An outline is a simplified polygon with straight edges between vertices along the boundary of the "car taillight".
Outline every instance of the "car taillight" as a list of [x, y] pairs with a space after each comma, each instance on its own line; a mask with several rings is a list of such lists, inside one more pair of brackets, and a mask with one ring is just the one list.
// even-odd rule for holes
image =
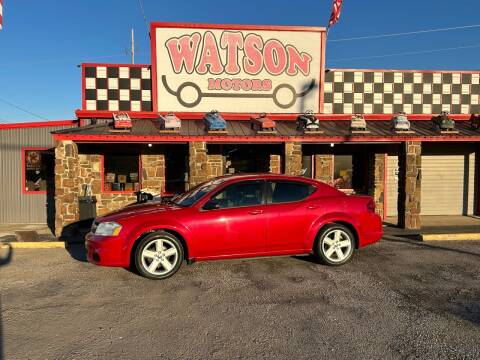
[[375, 204], [373, 200], [374, 199], [370, 199], [367, 204], [367, 209], [370, 213], [371, 212], [375, 213]]

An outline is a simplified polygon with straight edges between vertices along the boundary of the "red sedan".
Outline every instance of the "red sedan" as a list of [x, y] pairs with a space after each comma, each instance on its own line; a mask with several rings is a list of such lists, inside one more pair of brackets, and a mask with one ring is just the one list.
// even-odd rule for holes
[[194, 261], [283, 255], [312, 254], [322, 263], [335, 266], [344, 264], [351, 259], [354, 250], [378, 241], [383, 234], [381, 218], [376, 214], [373, 200], [367, 196], [349, 196], [326, 184], [307, 178], [268, 174], [223, 176], [204, 183], [166, 203], [154, 203], [131, 206], [97, 219], [86, 239], [87, 256], [89, 261], [95, 264], [105, 266], [134, 267], [141, 275], [153, 279], [164, 279], [176, 273], [185, 259], [189, 263]]

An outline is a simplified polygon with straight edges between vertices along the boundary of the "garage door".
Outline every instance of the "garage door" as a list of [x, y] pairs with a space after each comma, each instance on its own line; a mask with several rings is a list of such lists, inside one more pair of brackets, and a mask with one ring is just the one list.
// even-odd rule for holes
[[398, 156], [388, 156], [387, 161], [387, 197], [386, 216], [397, 216], [398, 189]]
[[452, 215], [473, 214], [474, 206], [475, 155], [473, 153], [469, 155], [426, 155], [422, 156], [422, 177], [421, 200], [421, 215]]

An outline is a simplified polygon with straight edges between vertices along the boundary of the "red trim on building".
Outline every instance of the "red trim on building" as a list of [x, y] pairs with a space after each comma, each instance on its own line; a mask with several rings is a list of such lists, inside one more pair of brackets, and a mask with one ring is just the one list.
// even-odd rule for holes
[[21, 149], [22, 155], [21, 153], [22, 161], [22, 194], [28, 195], [41, 194], [45, 194], [48, 192], [45, 190], [36, 191], [32, 190], [27, 190], [26, 187], [26, 175], [25, 170], [26, 172], [25, 163], [25, 152], [28, 151], [45, 151], [49, 149], [50, 148], [40, 147], [22, 147]]
[[86, 109], [86, 85], [85, 70], [85, 66], [87, 65], [82, 63], [81, 72], [82, 79], [81, 83], [82, 89], [81, 88], [82, 109]]
[[158, 113], [158, 106], [157, 102], [158, 96], [157, 81], [156, 58], [156, 32], [154, 26], [155, 23], [151, 23], [150, 26], [151, 51], [151, 69], [150, 73], [151, 81], [151, 89], [152, 87], [151, 96], [152, 108], [154, 113]]
[[333, 68], [329, 68], [326, 70], [331, 71], [354, 72], [389, 72], [412, 73], [465, 73], [467, 74], [480, 73], [480, 70], [457, 70], [459, 71], [451, 70], [414, 70], [408, 69], [410, 70], [390, 69], [353, 69]]
[[383, 175], [384, 173], [383, 184], [383, 215], [382, 219], [384, 220], [385, 219], [387, 215], [387, 197], [388, 199], [387, 192], [387, 185], [388, 167], [387, 169], [388, 163], [388, 155], [386, 152], [384, 155], [384, 170]]
[[154, 112], [143, 112], [121, 111], [108, 111], [88, 110], [84, 110], [78, 109], [74, 112], [79, 119], [84, 118], [108, 118], [112, 119], [114, 113], [118, 113], [120, 112], [129, 114], [130, 117], [136, 119], [151, 119], [158, 118], [158, 114]]
[[219, 29], [236, 30], [240, 30], [281, 31], [304, 31], [308, 32], [317, 31], [319, 32], [323, 31], [327, 31], [325, 27], [301, 26], [292, 26], [270, 25], [247, 25], [223, 24], [201, 23], [168, 22], [152, 22], [150, 27], [151, 31], [155, 28], [159, 27], [166, 28], [185, 28], [208, 29]]
[[396, 136], [323, 136], [270, 136], [264, 135], [260, 136], [240, 136], [218, 135], [191, 136], [173, 135], [148, 136], [134, 135], [90, 135], [68, 134], [53, 134], [54, 140], [70, 140], [80, 142], [88, 142], [92, 143], [99, 142], [128, 143], [136, 142], [141, 143], [170, 143], [196, 141], [203, 141], [213, 143], [282, 143], [288, 141], [307, 143], [356, 143], [375, 142], [380, 143], [384, 142], [393, 143], [409, 141], [438, 142], [471, 142], [480, 141], [480, 136], [444, 135], [446, 136], [410, 136], [406, 135]]
[[138, 67], [142, 68], [149, 67], [151, 66], [148, 64], [129, 64], [109, 63], [82, 63], [82, 67], [97, 67], [101, 66], [110, 67]]
[[[112, 118], [114, 111], [98, 111], [76, 110], [76, 114], [78, 118]], [[323, 114], [319, 113], [315, 115], [320, 121], [343, 120], [351, 120], [353, 114]], [[234, 113], [222, 112], [222, 117], [226, 120], [249, 120], [253, 116], [258, 116], [258, 113]], [[159, 117], [159, 114], [163, 115], [167, 112], [126, 112], [134, 119], [154, 119]], [[196, 120], [203, 119], [205, 113], [195, 112], [176, 112], [175, 115], [182, 120]], [[267, 116], [273, 120], [296, 120], [299, 114], [267, 114]], [[390, 120], [394, 114], [364, 114], [365, 120]], [[438, 114], [410, 114], [408, 115], [409, 120], [430, 120]], [[449, 114], [455, 120], [469, 120], [471, 116], [470, 114]]]
[[0, 130], [14, 129], [25, 128], [50, 127], [61, 126], [74, 125], [78, 124], [78, 120], [51, 120], [53, 121], [34, 122], [12, 123], [0, 124]]

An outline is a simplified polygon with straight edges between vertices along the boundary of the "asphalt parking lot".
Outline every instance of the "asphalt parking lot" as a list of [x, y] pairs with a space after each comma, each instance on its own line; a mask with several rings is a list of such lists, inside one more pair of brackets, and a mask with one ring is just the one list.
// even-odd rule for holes
[[312, 263], [309, 258], [290, 257], [248, 260], [205, 262], [183, 267], [177, 275], [165, 281], [149, 281], [121, 268], [99, 268], [82, 261], [81, 252], [74, 251], [74, 258], [64, 249], [16, 249], [8, 256], [6, 248], [0, 251], [0, 357], [7, 359], [154, 359], [310, 359], [329, 358], [358, 359], [373, 358], [480, 359], [480, 242], [462, 242], [420, 243], [408, 240], [391, 238], [358, 252], [352, 262], [341, 268], [330, 268]]

